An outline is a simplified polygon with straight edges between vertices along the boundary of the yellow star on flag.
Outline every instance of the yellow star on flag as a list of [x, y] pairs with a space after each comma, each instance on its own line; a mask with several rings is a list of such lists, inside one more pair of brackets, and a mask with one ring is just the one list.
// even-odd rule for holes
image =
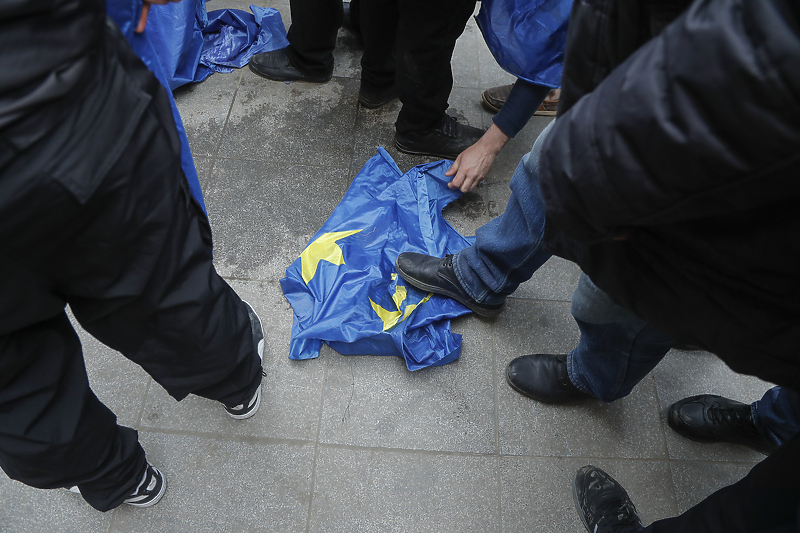
[[[371, 306], [383, 323], [383, 332], [392, 328], [400, 322], [404, 321], [418, 306], [424, 304], [432, 297], [433, 293], [430, 293], [417, 304], [408, 304], [404, 312], [400, 310], [401, 304], [407, 299], [407, 288], [398, 284], [392, 298], [398, 310], [392, 311], [387, 310], [370, 299]], [[392, 273], [393, 280], [396, 275]]]
[[307, 247], [300, 255], [302, 267], [302, 278], [307, 285], [316, 273], [319, 261], [324, 260], [336, 265], [341, 265], [345, 263], [341, 249], [335, 241], [362, 231], [360, 229], [348, 231], [324, 233]]

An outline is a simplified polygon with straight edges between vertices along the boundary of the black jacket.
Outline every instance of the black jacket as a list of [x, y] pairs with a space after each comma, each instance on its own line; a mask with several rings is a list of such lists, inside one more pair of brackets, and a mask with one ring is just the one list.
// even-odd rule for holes
[[577, 262], [592, 280], [620, 304], [679, 339], [698, 344], [719, 355], [735, 370], [800, 390], [800, 2], [796, 0], [696, 0], [684, 11], [680, 1], [576, 0], [571, 17], [559, 117], [543, 149], [540, 180], [548, 211], [545, 244], [551, 252]]

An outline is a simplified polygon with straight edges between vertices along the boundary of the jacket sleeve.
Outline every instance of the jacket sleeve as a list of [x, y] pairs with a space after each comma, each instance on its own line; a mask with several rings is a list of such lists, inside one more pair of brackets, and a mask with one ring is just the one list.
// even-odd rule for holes
[[697, 0], [692, 7], [613, 70], [591, 93], [587, 94], [558, 119], [544, 145], [540, 167], [540, 180], [550, 220], [558, 229], [576, 240], [587, 242], [603, 240], [634, 231], [636, 227], [678, 222], [749, 209], [800, 194], [800, 35], [797, 13], [789, 0]]

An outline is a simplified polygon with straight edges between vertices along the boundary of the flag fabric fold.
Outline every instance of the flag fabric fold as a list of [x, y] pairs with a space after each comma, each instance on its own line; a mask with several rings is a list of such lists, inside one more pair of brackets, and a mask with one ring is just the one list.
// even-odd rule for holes
[[294, 314], [290, 352], [290, 359], [308, 359], [317, 357], [323, 342], [344, 355], [391, 355], [403, 357], [409, 370], [442, 365], [452, 361], [460, 355], [461, 336], [450, 332], [450, 319], [470, 312], [467, 308], [453, 300], [421, 291], [407, 284], [396, 274], [395, 261], [400, 252], [413, 251], [442, 257], [466, 247], [470, 242], [447, 223], [441, 213], [445, 206], [462, 194], [447, 188], [450, 179], [443, 175], [450, 163], [443, 161], [418, 166], [403, 174], [385, 150], [379, 147], [378, 154], [369, 160], [355, 178], [341, 202], [295, 261], [286, 269], [286, 277], [280, 280], [284, 294], [292, 306]]
[[489, 49], [500, 66], [508, 72], [531, 83], [554, 87], [560, 87], [564, 57], [568, 22], [573, 0], [483, 0], [478, 14], [475, 18]]

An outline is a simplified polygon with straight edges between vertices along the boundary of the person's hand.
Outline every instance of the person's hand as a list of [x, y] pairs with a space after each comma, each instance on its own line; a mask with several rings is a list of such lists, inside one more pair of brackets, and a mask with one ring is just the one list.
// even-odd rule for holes
[[479, 140], [459, 155], [449, 169], [445, 172], [445, 176], [455, 178], [447, 185], [451, 189], [459, 189], [465, 193], [474, 189], [486, 176], [490, 170], [495, 159], [502, 148], [507, 142], [509, 137], [493, 123]]
[[167, 4], [171, 2], [177, 2], [181, 0], [143, 0], [141, 15], [139, 21], [135, 30], [135, 33], [141, 33], [144, 31], [149, 13], [151, 3], [152, 4], [157, 4], [162, 5]]

